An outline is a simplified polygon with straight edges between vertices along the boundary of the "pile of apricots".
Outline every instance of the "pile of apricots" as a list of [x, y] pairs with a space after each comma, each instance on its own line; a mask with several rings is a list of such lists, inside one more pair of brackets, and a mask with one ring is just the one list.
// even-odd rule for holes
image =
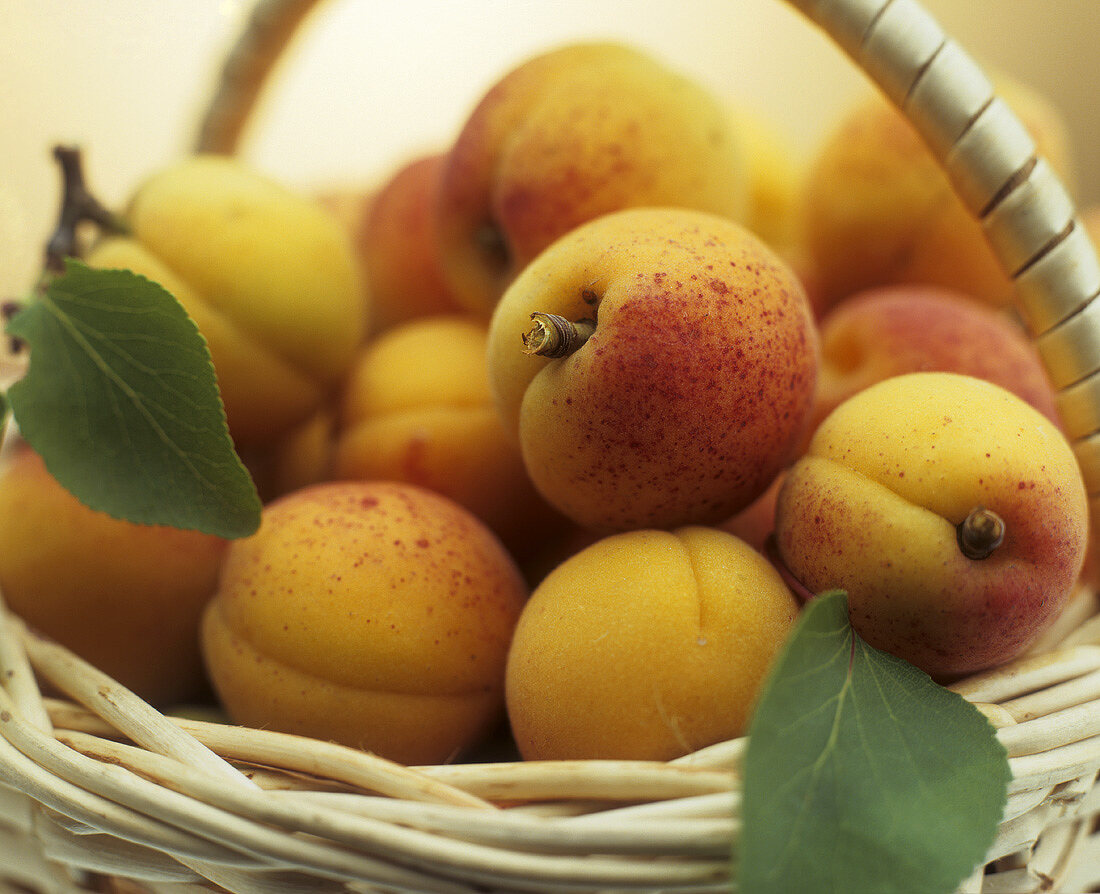
[[[216, 704], [230, 721], [343, 742], [412, 765], [468, 758], [490, 737], [503, 735], [521, 759], [669, 759], [745, 733], [760, 685], [807, 598], [834, 587], [848, 591], [852, 625], [868, 641], [945, 681], [1001, 664], [1027, 650], [1090, 580], [1088, 497], [1041, 361], [1012, 307], [1012, 288], [981, 233], [908, 123], [879, 96], [853, 106], [811, 158], [801, 160], [768, 121], [643, 51], [605, 42], [550, 48], [492, 83], [446, 148], [402, 161], [372, 185], [308, 196], [221, 155], [185, 157], [139, 185], [124, 212], [129, 231], [99, 238], [84, 258], [93, 267], [130, 269], [163, 284], [192, 316], [210, 349], [232, 437], [265, 502], [260, 531], [239, 541], [115, 520], [84, 507], [58, 485], [26, 444], [12, 444], [0, 475], [0, 590], [12, 611], [158, 706]], [[1055, 169], [1072, 185], [1072, 160], [1063, 120], [1043, 97], [1005, 78], [998, 85]]]

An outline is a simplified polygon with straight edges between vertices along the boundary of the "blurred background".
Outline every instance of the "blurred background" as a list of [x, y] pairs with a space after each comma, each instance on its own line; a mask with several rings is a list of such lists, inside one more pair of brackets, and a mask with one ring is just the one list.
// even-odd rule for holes
[[[301, 28], [255, 115], [241, 153], [265, 171], [305, 189], [375, 182], [412, 154], [445, 146], [481, 94], [504, 71], [538, 50], [578, 38], [613, 37], [648, 47], [674, 65], [772, 120], [801, 155], [808, 156], [840, 112], [869, 84], [825, 36], [780, 0], [682, 0], [641, 3], [636, 0], [324, 0]], [[249, 13], [252, 0], [1, 0], [0, 86], [0, 290], [10, 296], [31, 282], [59, 200], [58, 175], [49, 150], [59, 141], [83, 147], [88, 181], [102, 200], [118, 208], [145, 174], [189, 150], [225, 54]], [[924, 5], [956, 39], [983, 63], [998, 67], [1045, 93], [1069, 121], [1077, 163], [1076, 199], [1081, 206], [1100, 202], [1100, 107], [1094, 102], [1100, 71], [1094, 0], [924, 0]]]

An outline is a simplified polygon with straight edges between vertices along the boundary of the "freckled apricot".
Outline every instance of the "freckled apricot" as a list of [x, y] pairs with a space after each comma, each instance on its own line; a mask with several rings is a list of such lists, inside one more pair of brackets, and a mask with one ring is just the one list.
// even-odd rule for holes
[[419, 318], [394, 327], [368, 342], [350, 366], [343, 390], [333, 463], [336, 478], [401, 481], [426, 488], [454, 500], [486, 523], [520, 562], [533, 553], [541, 542], [564, 524], [536, 493], [527, 476], [518, 447], [502, 424], [491, 399], [486, 368], [487, 324], [467, 316], [445, 315]]
[[203, 617], [202, 644], [215, 689], [232, 718], [246, 725], [274, 728], [360, 747], [408, 764], [437, 763], [450, 759], [476, 741], [500, 717], [503, 701], [503, 672], [512, 630], [527, 592], [514, 562], [484, 524], [452, 501], [410, 484], [338, 481], [302, 489], [268, 504], [258, 533], [231, 545], [218, 592]]
[[437, 200], [437, 234], [444, 276], [458, 303], [477, 315], [488, 316], [511, 280], [553, 241], [584, 223], [619, 209], [643, 206], [692, 207], [740, 221], [748, 216], [750, 179], [745, 138], [726, 107], [709, 89], [648, 53], [623, 44], [578, 41], [529, 58], [502, 76], [483, 96], [460, 129], [444, 160]]
[[[562, 237], [525, 268], [499, 302], [490, 325], [488, 350], [490, 381], [501, 416], [518, 439], [531, 481], [548, 502], [577, 523], [601, 531], [718, 523], [739, 511], [763, 493], [794, 453], [811, 410], [818, 362], [817, 331], [802, 283], [787, 264], [746, 228], [713, 214], [674, 208], [634, 208], [599, 217]], [[591, 336], [565, 357], [524, 354], [523, 341], [535, 312], [556, 315], [570, 322], [595, 320]]]

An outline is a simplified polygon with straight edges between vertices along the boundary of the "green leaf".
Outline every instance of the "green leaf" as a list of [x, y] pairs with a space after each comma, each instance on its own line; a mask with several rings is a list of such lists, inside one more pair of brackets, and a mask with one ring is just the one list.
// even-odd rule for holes
[[833, 894], [933, 894], [953, 891], [985, 858], [1002, 815], [1010, 773], [1006, 754], [986, 718], [964, 699], [938, 685], [911, 664], [868, 646], [849, 626], [846, 593], [831, 592], [811, 599], [764, 686], [750, 729], [745, 764], [743, 820], [738, 872], [739, 889], [750, 894], [829, 892]]
[[251, 534], [259, 525], [260, 501], [253, 483], [233, 447], [206, 342], [181, 305], [162, 286], [126, 270], [94, 270], [77, 261], [67, 261], [65, 273], [51, 280], [43, 293], [10, 320], [7, 333], [24, 339], [30, 347], [30, 363], [25, 376], [8, 390], [11, 407], [22, 434], [58, 481], [89, 507], [136, 523], [169, 525], [233, 538]]

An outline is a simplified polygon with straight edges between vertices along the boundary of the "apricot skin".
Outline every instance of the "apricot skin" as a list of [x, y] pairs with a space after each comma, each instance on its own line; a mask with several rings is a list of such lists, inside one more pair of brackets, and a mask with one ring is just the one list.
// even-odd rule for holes
[[0, 587], [9, 608], [35, 629], [59, 642], [153, 704], [165, 705], [206, 696], [207, 686], [198, 647], [199, 618], [214, 590], [227, 541], [207, 535], [168, 527], [137, 525], [89, 509], [68, 492], [48, 472], [39, 456], [23, 445], [13, 452], [0, 478]]
[[[795, 579], [813, 594], [838, 587], [847, 591], [853, 627], [874, 646], [904, 658], [937, 678], [950, 678], [1002, 664], [1021, 653], [1056, 617], [1068, 599], [1082, 567], [1088, 533], [1088, 511], [1084, 484], [1072, 450], [1059, 430], [1037, 410], [1004, 389], [973, 377], [943, 371], [899, 375], [872, 386], [841, 404], [817, 429], [807, 452], [785, 475], [776, 506], [776, 539], [779, 555]], [[976, 506], [994, 511], [1005, 521], [1004, 541], [987, 559], [967, 559], [956, 542], [956, 528]]]
[[439, 763], [457, 755], [480, 738], [502, 713], [505, 653], [527, 591], [515, 565], [498, 541], [478, 520], [449, 500], [417, 487], [387, 482], [336, 482], [308, 487], [268, 504], [259, 533], [231, 545], [217, 594], [203, 617], [202, 644], [212, 681], [225, 708], [237, 722], [337, 741], [408, 764]]
[[372, 331], [377, 333], [411, 319], [458, 312], [460, 308], [446, 282], [436, 234], [436, 206], [444, 154], [430, 154], [415, 157], [394, 171], [379, 189], [368, 206], [354, 235], [372, 303]]
[[512, 729], [524, 759], [621, 759], [668, 760], [713, 743], [743, 735], [762, 679], [795, 620], [799, 605], [766, 559], [729, 533], [702, 527], [686, 527], [669, 532], [650, 530], [634, 531], [603, 538], [562, 563], [534, 590], [516, 629], [507, 669], [507, 702]]

